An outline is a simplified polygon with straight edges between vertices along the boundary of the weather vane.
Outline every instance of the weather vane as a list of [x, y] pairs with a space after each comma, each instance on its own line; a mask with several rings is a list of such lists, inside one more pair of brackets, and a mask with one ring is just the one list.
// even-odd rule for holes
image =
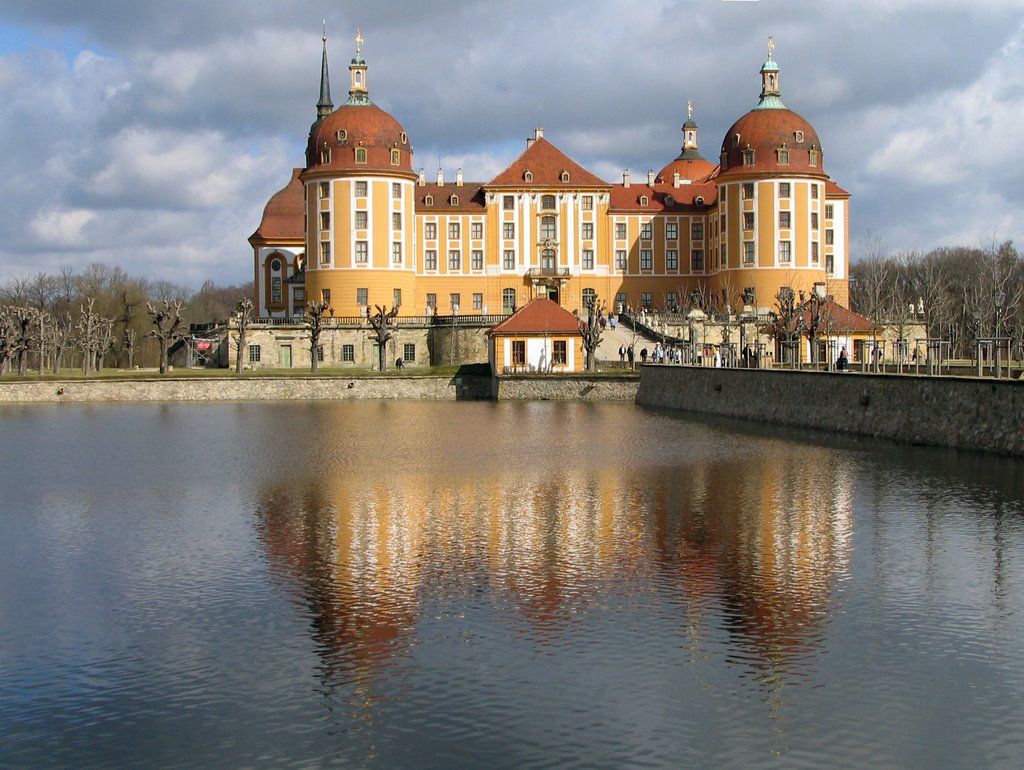
[[687, 107], [688, 115], [688, 119], [692, 119], [693, 111], [693, 105], [692, 100], [688, 100]]
[[355, 39], [356, 45], [356, 54], [359, 55], [361, 46], [364, 41], [364, 39], [361, 34], [361, 32], [357, 29], [357, 34]]
[[769, 35], [768, 42], [768, 59], [771, 60], [773, 55], [773, 53], [775, 46], [773, 38]]

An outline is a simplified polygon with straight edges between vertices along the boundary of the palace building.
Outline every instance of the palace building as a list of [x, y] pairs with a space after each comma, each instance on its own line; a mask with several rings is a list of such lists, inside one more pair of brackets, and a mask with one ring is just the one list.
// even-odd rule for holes
[[827, 176], [822, 143], [811, 124], [782, 103], [779, 68], [771, 50], [760, 70], [761, 90], [757, 104], [728, 128], [714, 162], [703, 158], [691, 106], [682, 129], [682, 150], [659, 170], [636, 180], [627, 171], [615, 184], [604, 181], [567, 156], [537, 128], [521, 154], [490, 182], [465, 182], [459, 169], [452, 180], [415, 171], [412, 139], [401, 123], [371, 100], [360, 36], [350, 63], [348, 99], [337, 109], [332, 105], [325, 34], [319, 99], [306, 150], [305, 164], [267, 204], [260, 225], [249, 241], [253, 248], [257, 315], [263, 318], [299, 317], [307, 302], [327, 302], [334, 317], [363, 317], [376, 306], [398, 307], [401, 317], [506, 315], [537, 297], [550, 299], [568, 311], [582, 311], [595, 296], [614, 310], [701, 306], [724, 313], [744, 305], [767, 313], [782, 285], [802, 292], [824, 291], [842, 306], [848, 303], [849, 194]]

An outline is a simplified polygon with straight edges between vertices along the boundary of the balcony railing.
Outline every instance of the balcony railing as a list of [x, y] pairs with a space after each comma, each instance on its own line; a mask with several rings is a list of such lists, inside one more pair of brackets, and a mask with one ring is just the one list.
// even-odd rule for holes
[[542, 267], [538, 268], [534, 267], [528, 269], [526, 275], [529, 277], [562, 277], [567, 278], [571, 276], [570, 268], [548, 267]]

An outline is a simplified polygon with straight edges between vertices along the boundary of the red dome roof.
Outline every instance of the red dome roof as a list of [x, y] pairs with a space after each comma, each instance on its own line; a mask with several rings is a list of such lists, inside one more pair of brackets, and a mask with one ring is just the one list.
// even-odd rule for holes
[[[825, 176], [820, 140], [810, 123], [793, 111], [783, 108], [759, 109], [755, 108], [735, 122], [725, 135], [722, 145], [723, 158], [721, 175], [770, 173], [781, 174], [811, 174]], [[752, 163], [745, 164], [744, 152], [748, 150], [753, 150]]]
[[668, 164], [657, 174], [656, 181], [665, 184], [673, 184], [674, 174], [678, 172], [681, 180], [688, 180], [693, 183], [703, 181], [713, 172], [715, 167], [709, 162], [701, 157], [685, 158], [681, 156]]
[[[411, 159], [412, 150], [406, 133], [400, 124], [389, 114], [375, 105], [367, 104], [343, 105], [315, 123], [311, 129], [307, 152], [307, 171], [380, 171], [413, 173]], [[357, 162], [358, 149], [365, 149], [365, 162]], [[392, 162], [392, 150], [399, 150], [399, 161], [397, 165]]]

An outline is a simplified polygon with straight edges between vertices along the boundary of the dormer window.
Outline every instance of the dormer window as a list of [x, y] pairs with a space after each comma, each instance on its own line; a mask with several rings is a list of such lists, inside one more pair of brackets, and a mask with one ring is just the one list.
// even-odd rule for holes
[[336, 134], [338, 142], [343, 142], [347, 141], [347, 129], [338, 129]]
[[367, 161], [367, 152], [365, 148], [359, 147], [355, 149], [355, 162], [358, 164], [365, 164]]
[[524, 174], [524, 182], [532, 183], [534, 178], [532, 171], [527, 170]]
[[673, 196], [669, 194], [665, 196], [665, 207], [673, 207], [675, 203]]
[[400, 165], [401, 155], [400, 150], [396, 149], [391, 149], [391, 161], [392, 165]]
[[433, 200], [433, 196], [429, 194], [427, 194], [424, 200], [424, 204], [428, 206], [432, 206], [434, 201]]
[[452, 195], [450, 198], [450, 204], [454, 206], [460, 205], [459, 204], [459, 197], [456, 195]]
[[790, 161], [790, 155], [789, 150], [784, 147], [777, 150], [777, 158], [779, 165], [788, 165]]
[[321, 164], [329, 164], [331, 161], [331, 153], [330, 148], [325, 145], [325, 146], [321, 148], [320, 155], [320, 160]]
[[808, 162], [810, 166], [815, 167], [818, 165], [818, 152], [815, 150], [810, 150], [808, 157]]
[[563, 170], [560, 175], [560, 181], [567, 184], [570, 180], [569, 173]]
[[755, 162], [755, 152], [752, 148], [748, 148], [743, 150], [743, 166], [753, 166]]
[[645, 207], [649, 205], [649, 200], [648, 196], [645, 195], [640, 197], [639, 202], [640, 202], [640, 206]]
[[737, 133], [733, 135], [733, 147], [738, 147], [740, 143], [740, 135], [741, 134]]
[[696, 196], [695, 201], [696, 205], [702, 205], [704, 204], [704, 200], [703, 196]]

